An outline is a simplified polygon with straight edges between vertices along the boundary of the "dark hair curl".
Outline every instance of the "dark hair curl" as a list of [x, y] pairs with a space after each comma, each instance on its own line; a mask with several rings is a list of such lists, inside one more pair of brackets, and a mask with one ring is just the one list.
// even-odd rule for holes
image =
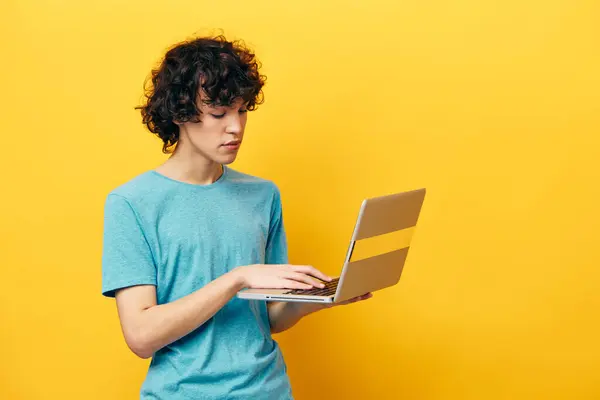
[[[159, 66], [151, 71], [151, 76], [145, 81], [145, 103], [135, 108], [141, 110], [143, 122], [151, 132], [157, 135], [163, 142], [163, 153], [171, 153], [179, 138], [179, 127], [175, 122], [200, 122], [199, 98], [207, 104], [218, 106], [230, 106], [238, 99], [242, 99], [250, 112], [254, 110], [264, 101], [262, 89], [267, 78], [259, 73], [260, 64], [251, 50], [240, 41], [229, 41], [222, 35], [210, 37], [200, 37], [181, 42], [168, 49]], [[152, 85], [147, 85], [150, 80]]]

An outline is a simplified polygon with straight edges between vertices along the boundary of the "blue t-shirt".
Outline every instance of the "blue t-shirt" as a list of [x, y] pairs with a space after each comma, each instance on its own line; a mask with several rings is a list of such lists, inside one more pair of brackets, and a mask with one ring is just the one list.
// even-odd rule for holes
[[[245, 174], [224, 166], [224, 172], [214, 184], [198, 185], [173, 180], [153, 170], [141, 174], [111, 191], [106, 198], [102, 263], [102, 294], [113, 298], [117, 289], [134, 285], [147, 284], [156, 286], [158, 304], [168, 303], [192, 293], [237, 266], [257, 264], [283, 264], [288, 262], [286, 238], [283, 224], [280, 192], [273, 182]], [[220, 399], [292, 399], [291, 387], [281, 350], [271, 335], [266, 302], [242, 300], [234, 297], [208, 321], [191, 333], [155, 353], [141, 389], [141, 399], [181, 400]]]

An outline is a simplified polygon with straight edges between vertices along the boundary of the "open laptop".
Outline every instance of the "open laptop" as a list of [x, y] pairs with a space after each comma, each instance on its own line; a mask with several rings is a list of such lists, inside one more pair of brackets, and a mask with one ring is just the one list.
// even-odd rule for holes
[[416, 226], [424, 199], [426, 190], [420, 189], [367, 199], [362, 202], [351, 240], [340, 276], [325, 284], [325, 288], [299, 289], [245, 289], [237, 293], [238, 297], [244, 299], [292, 302], [305, 302], [330, 303], [341, 302], [371, 292], [393, 286], [398, 283], [406, 261], [410, 242], [404, 247], [393, 251], [356, 261], [351, 261], [352, 256], [355, 245], [358, 241], [402, 230]]

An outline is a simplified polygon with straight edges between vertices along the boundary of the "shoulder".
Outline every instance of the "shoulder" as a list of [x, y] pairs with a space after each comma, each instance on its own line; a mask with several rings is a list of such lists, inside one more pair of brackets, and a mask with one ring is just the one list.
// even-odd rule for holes
[[120, 183], [116, 186], [109, 190], [106, 196], [106, 200], [108, 203], [115, 202], [123, 202], [131, 204], [136, 203], [141, 200], [150, 196], [155, 193], [156, 183], [155, 178], [150, 170], [149, 170]]
[[248, 190], [255, 190], [262, 191], [275, 196], [280, 197], [280, 192], [279, 188], [274, 181], [261, 177], [245, 173], [229, 168], [228, 169], [228, 178], [227, 176], [228, 181], [234, 184], [239, 185], [245, 186]]

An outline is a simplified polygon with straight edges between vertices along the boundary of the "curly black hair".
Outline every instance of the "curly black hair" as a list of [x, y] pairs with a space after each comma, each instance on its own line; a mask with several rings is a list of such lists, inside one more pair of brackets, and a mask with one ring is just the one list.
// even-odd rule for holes
[[193, 38], [179, 43], [168, 49], [159, 66], [152, 70], [151, 76], [145, 81], [145, 103], [137, 107], [141, 112], [144, 124], [163, 141], [163, 153], [171, 153], [179, 138], [179, 127], [173, 122], [200, 122], [198, 103], [202, 92], [204, 103], [216, 106], [229, 106], [239, 99], [243, 100], [249, 111], [255, 110], [263, 101], [262, 89], [267, 78], [259, 72], [260, 65], [254, 53], [239, 40], [229, 41], [222, 35]]

